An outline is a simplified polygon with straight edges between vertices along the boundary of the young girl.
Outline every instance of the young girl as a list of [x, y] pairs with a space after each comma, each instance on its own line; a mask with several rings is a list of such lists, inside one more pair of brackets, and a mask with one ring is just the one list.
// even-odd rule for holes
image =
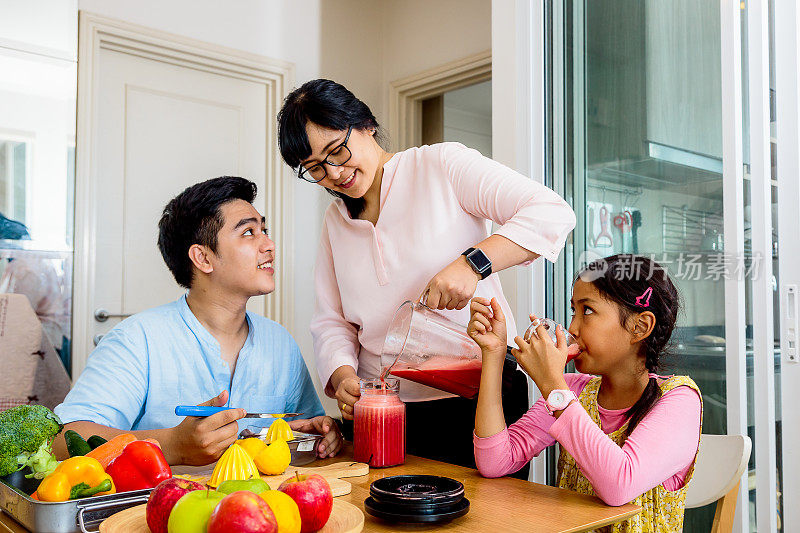
[[616, 255], [592, 263], [579, 276], [574, 285], [571, 303], [574, 315], [568, 331], [574, 335], [581, 350], [574, 362], [579, 373], [563, 374], [567, 358], [567, 345], [563, 328], [558, 327], [556, 345], [541, 327], [529, 342], [518, 336], [513, 354], [543, 395], [523, 417], [506, 429], [500, 395], [503, 359], [505, 354], [505, 318], [496, 301], [478, 297], [471, 301], [472, 317], [467, 331], [482, 349], [483, 364], [474, 438], [475, 459], [481, 475], [497, 478], [517, 470], [556, 441], [562, 446], [558, 466], [558, 486], [599, 497], [609, 505], [621, 505], [629, 502], [642, 506], [641, 514], [602, 531], [625, 532], [674, 532], [682, 529], [686, 485], [691, 479], [698, 447], [702, 417], [702, 402], [698, 386], [687, 376], [660, 376], [655, 374], [674, 327], [679, 307], [679, 294], [660, 265], [642, 256]]

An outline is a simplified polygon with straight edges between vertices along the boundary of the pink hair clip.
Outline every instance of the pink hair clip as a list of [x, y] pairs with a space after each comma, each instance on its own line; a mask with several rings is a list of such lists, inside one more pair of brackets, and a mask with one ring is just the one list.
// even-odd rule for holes
[[636, 298], [635, 305], [641, 307], [645, 308], [649, 307], [650, 303], [650, 298], [652, 294], [652, 287], [648, 287], [642, 294]]

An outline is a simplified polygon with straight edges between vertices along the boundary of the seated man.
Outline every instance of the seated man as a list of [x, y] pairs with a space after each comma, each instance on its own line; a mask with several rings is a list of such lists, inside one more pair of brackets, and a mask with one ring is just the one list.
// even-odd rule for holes
[[[107, 438], [129, 431], [139, 438], [157, 438], [169, 464], [205, 465], [215, 461], [248, 425], [269, 425], [270, 419], [242, 419], [246, 412], [282, 413], [303, 412], [303, 419], [288, 422], [294, 430], [326, 435], [317, 449], [318, 456], [334, 456], [342, 444], [335, 422], [324, 414], [297, 344], [282, 326], [262, 316], [245, 311], [248, 298], [274, 291], [273, 265], [275, 246], [268, 236], [263, 218], [252, 205], [256, 192], [255, 184], [240, 177], [220, 177], [189, 187], [166, 205], [159, 226], [158, 246], [165, 261], [178, 283], [189, 290], [186, 295], [171, 303], [136, 314], [117, 325], [101, 340], [67, 398], [54, 410], [66, 425], [86, 438], [94, 434]], [[173, 413], [177, 405], [235, 406], [206, 418], [187, 417], [182, 420]], [[54, 447], [60, 457], [67, 455], [63, 436], [59, 436]]]

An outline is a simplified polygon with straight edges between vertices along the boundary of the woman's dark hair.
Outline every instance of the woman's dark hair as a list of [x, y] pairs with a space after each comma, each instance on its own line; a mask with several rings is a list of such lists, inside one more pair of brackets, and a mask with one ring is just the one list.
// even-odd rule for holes
[[240, 199], [252, 204], [257, 194], [256, 184], [244, 178], [224, 176], [205, 181], [189, 187], [175, 197], [165, 206], [159, 224], [158, 249], [178, 284], [186, 288], [190, 288], [193, 276], [192, 263], [188, 255], [189, 248], [194, 244], [204, 245], [216, 253], [218, 233], [225, 223], [220, 207], [227, 202]]
[[[676, 323], [680, 305], [680, 295], [662, 266], [645, 256], [626, 254], [619, 254], [594, 261], [581, 271], [578, 278], [593, 285], [604, 299], [618, 305], [621, 324], [626, 327], [630, 317], [648, 310], [654, 314], [656, 322], [651, 334], [642, 341], [640, 355], [644, 356], [646, 369], [653, 374], [663, 366], [662, 357], [668, 353], [669, 342]], [[655, 378], [650, 378], [648, 385], [640, 398], [628, 411], [629, 422], [625, 434], [626, 439], [636, 426], [658, 400], [661, 394], [660, 389]]]
[[[325, 79], [316, 79], [307, 82], [290, 93], [286, 98], [278, 115], [278, 143], [282, 157], [288, 166], [295, 169], [312, 153], [306, 130], [306, 123], [311, 122], [325, 128], [344, 131], [351, 127], [358, 130], [375, 129], [377, 142], [382, 142], [382, 135], [378, 122], [369, 107], [341, 84]], [[343, 200], [351, 217], [356, 218], [364, 209], [364, 198], [352, 198], [344, 194], [327, 189], [329, 193]]]

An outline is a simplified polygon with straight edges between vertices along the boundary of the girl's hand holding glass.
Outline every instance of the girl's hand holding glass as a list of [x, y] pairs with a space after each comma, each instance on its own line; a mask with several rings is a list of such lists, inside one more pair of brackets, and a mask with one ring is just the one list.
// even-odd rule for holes
[[469, 335], [481, 348], [484, 362], [493, 357], [500, 361], [504, 359], [507, 347], [506, 326], [505, 318], [499, 303], [493, 298], [489, 300], [480, 296], [472, 299], [470, 306], [472, 314], [467, 331]]
[[[556, 329], [556, 336], [557, 342], [554, 344], [544, 324], [540, 324], [535, 331], [536, 335], [531, 335], [529, 339], [518, 336], [514, 339], [518, 347], [510, 351], [525, 372], [533, 379], [543, 396], [547, 396], [552, 389], [567, 389], [563, 374], [564, 368], [568, 360], [568, 344], [565, 331], [560, 324]], [[535, 315], [529, 315], [532, 321], [536, 320]]]
[[[530, 342], [530, 338], [538, 336], [537, 329], [543, 326], [547, 332], [548, 336], [552, 339], [554, 343], [557, 343], [557, 331], [561, 326], [551, 319], [547, 318], [534, 318], [531, 323], [525, 331], [522, 336], [526, 341]], [[566, 331], [565, 335], [568, 347], [568, 362], [576, 358], [580, 353], [580, 348], [575, 337], [570, 332]]]

